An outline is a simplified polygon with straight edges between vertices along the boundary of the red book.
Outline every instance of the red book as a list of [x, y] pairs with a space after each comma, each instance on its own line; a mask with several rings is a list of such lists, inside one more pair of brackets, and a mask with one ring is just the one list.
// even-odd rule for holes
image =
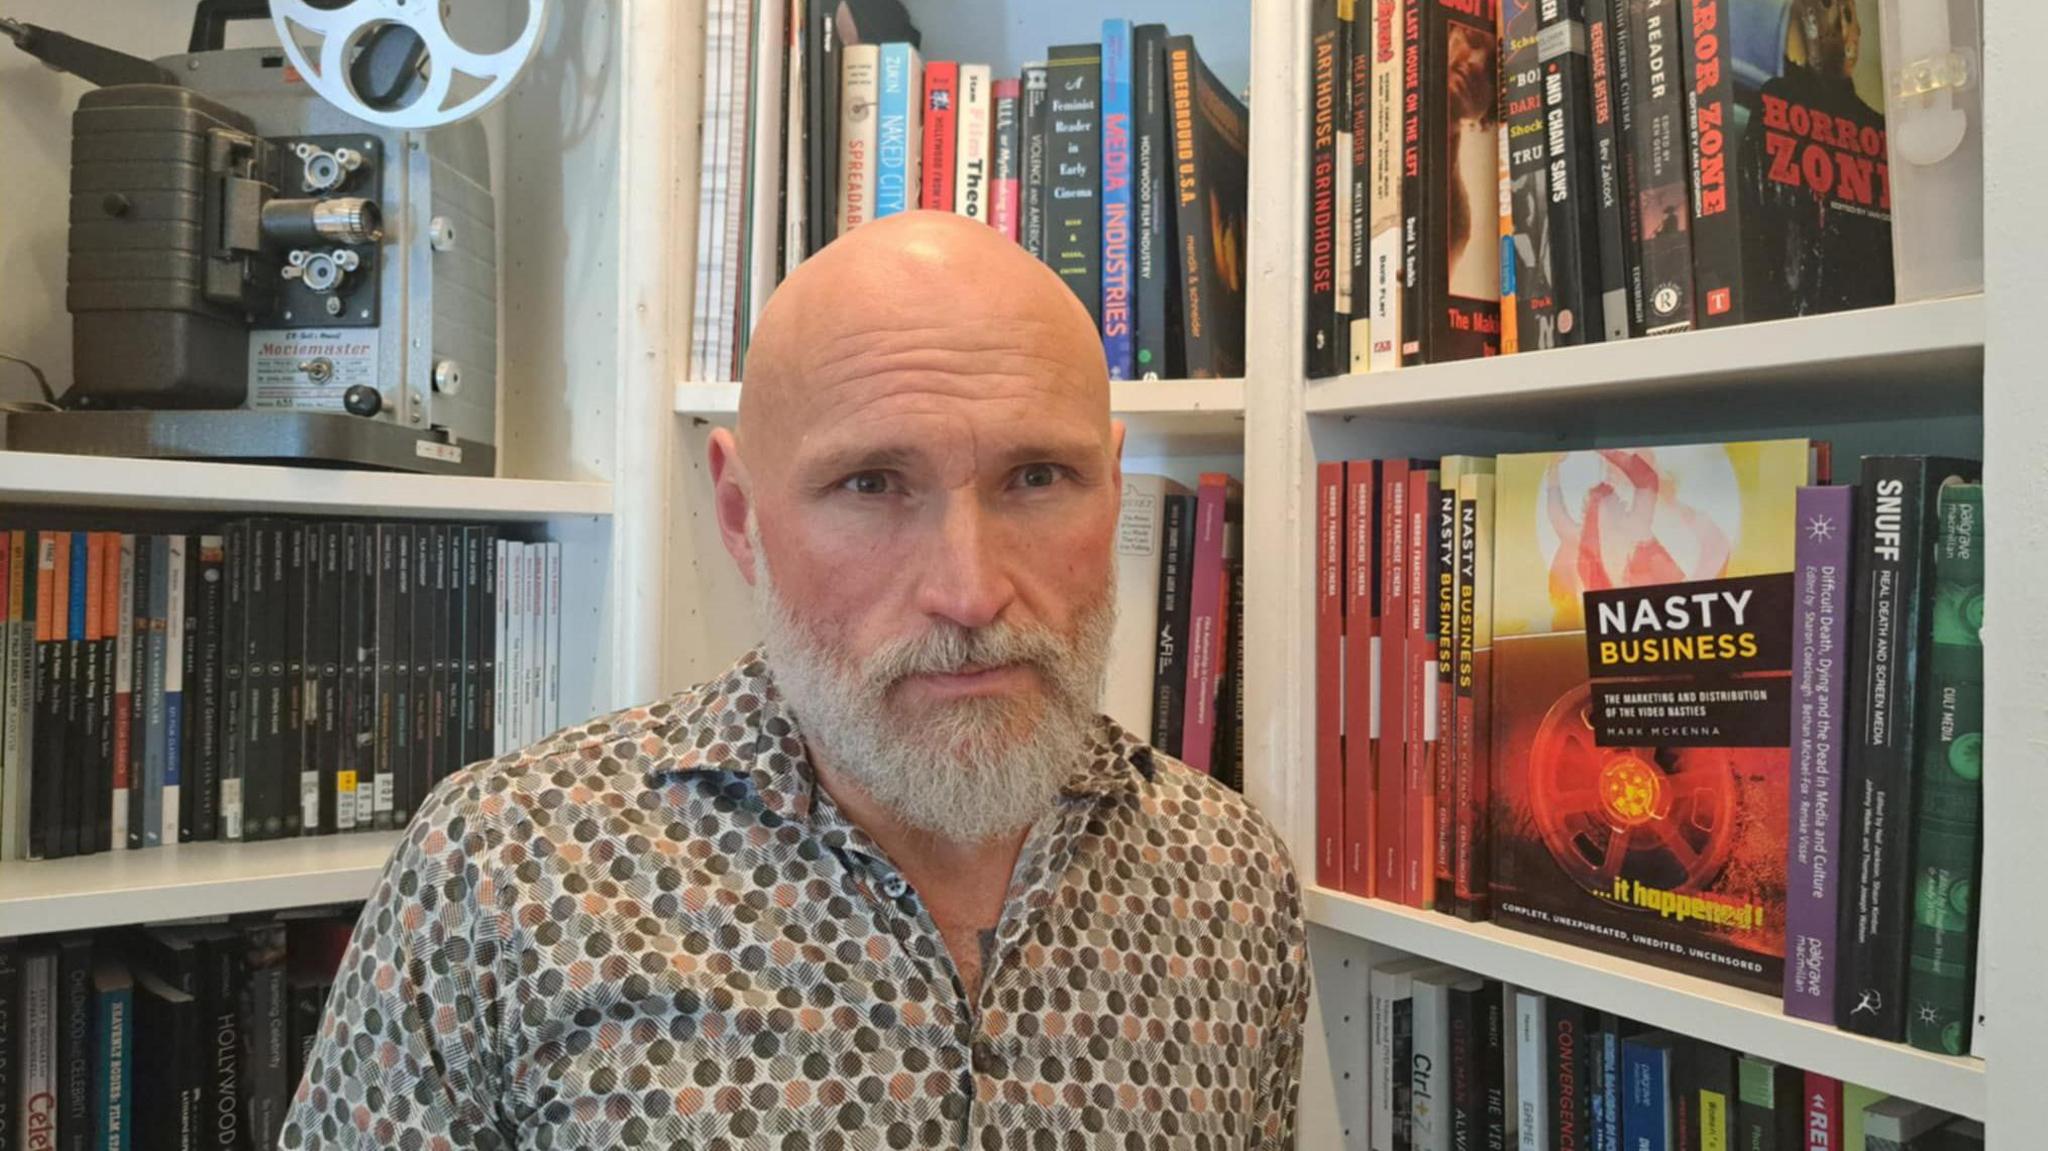
[[1434, 568], [1435, 544], [1434, 524], [1438, 471], [1433, 465], [1412, 464], [1408, 480], [1406, 555], [1407, 627], [1404, 693], [1406, 797], [1403, 861], [1404, 865], [1402, 901], [1412, 907], [1433, 908], [1435, 896], [1436, 786], [1433, 763], [1436, 740], [1436, 659]]
[[1180, 760], [1205, 775], [1212, 772], [1218, 691], [1225, 666], [1223, 644], [1227, 626], [1228, 574], [1225, 570], [1231, 554], [1232, 506], [1241, 503], [1241, 488], [1236, 480], [1222, 473], [1202, 473], [1197, 491], [1196, 536], [1189, 599], [1188, 654], [1181, 755]]
[[1022, 162], [1021, 129], [1022, 103], [1020, 78], [995, 80], [991, 87], [994, 114], [993, 141], [994, 173], [990, 220], [991, 226], [1014, 241], [1018, 239], [1020, 228], [1020, 175]]
[[1381, 464], [1380, 618], [1379, 737], [1375, 751], [1376, 806], [1374, 856], [1377, 861], [1376, 894], [1381, 898], [1402, 902], [1404, 889], [1402, 862], [1407, 800], [1405, 676], [1409, 598], [1408, 569], [1408, 533], [1409, 463], [1405, 460], [1388, 460]]
[[1843, 1118], [1843, 1087], [1838, 1079], [1808, 1070], [1805, 1075], [1804, 1098], [1805, 1136], [1801, 1146], [1805, 1151], [1862, 1151], [1844, 1147]]
[[920, 202], [922, 209], [953, 211], [956, 155], [956, 102], [958, 94], [958, 63], [953, 61], [930, 61], [925, 64], [922, 136], [922, 184]]
[[1348, 496], [1345, 500], [1345, 578], [1347, 583], [1344, 626], [1344, 818], [1345, 848], [1344, 891], [1369, 897], [1377, 892], [1375, 860], [1372, 850], [1377, 813], [1374, 756], [1379, 732], [1378, 687], [1379, 665], [1377, 562], [1377, 461], [1357, 460], [1345, 465]]
[[1344, 704], [1345, 612], [1345, 467], [1342, 463], [1326, 462], [1317, 465], [1316, 674], [1316, 833], [1315, 884], [1328, 889], [1345, 889], [1345, 829], [1346, 825]]

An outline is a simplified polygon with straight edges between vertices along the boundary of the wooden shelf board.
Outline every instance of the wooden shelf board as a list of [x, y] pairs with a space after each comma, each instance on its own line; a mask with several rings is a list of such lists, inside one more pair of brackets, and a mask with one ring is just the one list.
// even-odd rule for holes
[[23, 935], [83, 930], [139, 923], [356, 901], [366, 899], [399, 838], [394, 832], [360, 832], [340, 835], [247, 843], [201, 843], [104, 853], [58, 860], [0, 863], [0, 935]]
[[1985, 1063], [1981, 1060], [1933, 1055], [1909, 1046], [1874, 1040], [1784, 1015], [1779, 999], [1487, 923], [1475, 923], [1322, 889], [1310, 889], [1305, 900], [1310, 922], [1345, 934], [1708, 1041], [1979, 1119], [1986, 1113]]
[[1308, 385], [1306, 407], [1311, 414], [1363, 415], [1399, 419], [1525, 413], [1533, 408], [1581, 405], [1593, 400], [1630, 402], [1708, 397], [1724, 405], [1737, 396], [1780, 402], [1787, 387], [1861, 400], [1880, 415], [1975, 408], [1980, 390], [1985, 326], [1981, 295], [1877, 308], [1312, 381]]
[[416, 475], [406, 473], [0, 451], [0, 502], [18, 505], [330, 514], [364, 517], [447, 518], [493, 521], [527, 521], [562, 516], [609, 516], [612, 509], [612, 489], [607, 483]]

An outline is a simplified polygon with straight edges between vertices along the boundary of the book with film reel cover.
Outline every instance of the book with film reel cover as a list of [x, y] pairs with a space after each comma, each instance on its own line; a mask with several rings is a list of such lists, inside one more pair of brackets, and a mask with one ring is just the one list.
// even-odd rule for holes
[[1766, 442], [1508, 455], [1498, 458], [1494, 562], [1492, 885], [1495, 918], [1506, 925], [1771, 993], [1780, 990], [1785, 927], [1792, 582], [1795, 492], [1825, 470], [1826, 453], [1803, 439]]

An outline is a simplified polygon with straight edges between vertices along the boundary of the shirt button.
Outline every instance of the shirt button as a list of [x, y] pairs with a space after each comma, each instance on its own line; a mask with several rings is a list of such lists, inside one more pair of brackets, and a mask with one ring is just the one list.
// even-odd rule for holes
[[882, 883], [882, 890], [889, 899], [900, 899], [908, 889], [908, 883], [899, 875], [891, 875]]
[[1000, 1078], [1006, 1075], [1007, 1071], [1006, 1063], [993, 1044], [984, 1038], [978, 1038], [974, 1043], [972, 1049], [972, 1068], [977, 1074]]

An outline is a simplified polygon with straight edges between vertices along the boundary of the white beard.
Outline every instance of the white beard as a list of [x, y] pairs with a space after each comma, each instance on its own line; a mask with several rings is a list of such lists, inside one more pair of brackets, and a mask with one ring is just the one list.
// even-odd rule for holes
[[[795, 618], [774, 588], [757, 535], [749, 524], [757, 565], [754, 601], [772, 673], [808, 744], [829, 756], [828, 764], [909, 826], [957, 843], [977, 843], [1026, 829], [1054, 806], [1062, 788], [1082, 764], [1096, 717], [1115, 620], [1114, 584], [1106, 585], [1099, 603], [1085, 611], [1070, 639], [1047, 629], [998, 623], [975, 630], [937, 622], [921, 635], [892, 642], [864, 657], [847, 655]], [[889, 691], [909, 675], [953, 673], [970, 664], [985, 667], [1020, 663], [1034, 670], [1044, 689], [1037, 697], [966, 698], [910, 710], [891, 700]]]

